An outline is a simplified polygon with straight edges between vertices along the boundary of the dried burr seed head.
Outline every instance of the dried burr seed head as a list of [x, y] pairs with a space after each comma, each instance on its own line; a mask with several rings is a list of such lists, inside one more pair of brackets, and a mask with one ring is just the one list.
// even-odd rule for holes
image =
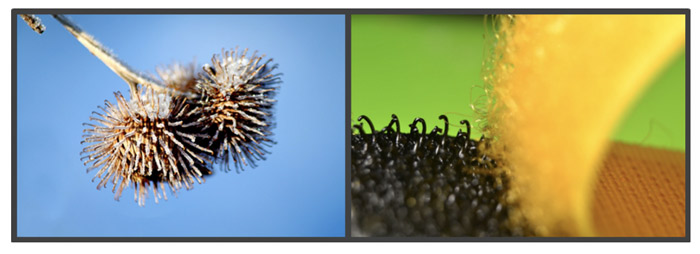
[[254, 53], [248, 57], [247, 50], [235, 51], [223, 51], [221, 55], [215, 55], [212, 59], [212, 66], [204, 65], [204, 73], [198, 81], [197, 88], [200, 94], [201, 116], [197, 122], [202, 123], [202, 131], [212, 137], [207, 142], [199, 144], [204, 147], [210, 147], [214, 153], [214, 158], [225, 163], [227, 171], [229, 167], [229, 159], [233, 160], [237, 170], [248, 164], [255, 167], [255, 160], [265, 159], [264, 155], [268, 153], [262, 146], [269, 146], [273, 141], [269, 139], [271, 126], [270, 125], [271, 111], [274, 101], [274, 93], [275, 89], [272, 85], [279, 82], [279, 74], [271, 73], [276, 69], [276, 65], [270, 65], [273, 59], [263, 60], [265, 56], [258, 56]]
[[173, 194], [183, 187], [190, 189], [195, 181], [201, 183], [203, 175], [211, 174], [204, 154], [214, 154], [211, 150], [197, 144], [199, 139], [208, 139], [208, 136], [197, 132], [191, 132], [193, 119], [197, 109], [192, 108], [183, 98], [155, 92], [151, 90], [147, 90], [128, 101], [119, 92], [115, 93], [116, 105], [105, 100], [105, 108], [99, 107], [104, 113], [92, 112], [97, 116], [89, 119], [102, 125], [87, 123], [83, 143], [92, 143], [83, 149], [81, 153], [86, 155], [82, 159], [86, 165], [90, 164], [88, 171], [98, 169], [95, 178], [101, 178], [97, 188], [105, 187], [110, 182], [114, 185], [115, 199], [119, 198], [124, 188], [133, 183], [135, 187], [135, 200], [143, 206], [150, 186], [157, 202], [160, 196], [158, 189], [162, 190], [163, 198], [167, 199], [164, 187], [165, 182], [169, 185]]

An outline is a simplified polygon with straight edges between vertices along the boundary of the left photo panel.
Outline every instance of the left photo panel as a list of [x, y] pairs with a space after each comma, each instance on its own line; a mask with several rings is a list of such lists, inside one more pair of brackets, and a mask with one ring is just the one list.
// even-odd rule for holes
[[16, 15], [16, 32], [16, 201], [16, 237], [345, 237], [345, 152], [346, 148], [345, 85], [345, 15], [89, 15]]

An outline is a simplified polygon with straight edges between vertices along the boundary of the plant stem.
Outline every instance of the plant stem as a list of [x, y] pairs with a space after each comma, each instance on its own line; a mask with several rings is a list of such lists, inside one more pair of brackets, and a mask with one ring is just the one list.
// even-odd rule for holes
[[181, 95], [189, 97], [196, 97], [196, 95], [190, 93], [178, 91], [167, 87], [159, 82], [141, 74], [135, 71], [126, 64], [120, 60], [107, 48], [101, 44], [92, 36], [80, 28], [66, 17], [62, 15], [55, 15], [51, 15], [58, 20], [71, 34], [75, 36], [77, 40], [106, 65], [119, 76], [126, 81], [130, 88], [132, 97], [136, 96], [138, 93], [138, 84], [149, 87], [157, 91], [171, 93], [177, 95]]
[[40, 19], [34, 15], [30, 14], [20, 14], [21, 18], [36, 32], [39, 34], [41, 34], [45, 31], [45, 27], [42, 23]]

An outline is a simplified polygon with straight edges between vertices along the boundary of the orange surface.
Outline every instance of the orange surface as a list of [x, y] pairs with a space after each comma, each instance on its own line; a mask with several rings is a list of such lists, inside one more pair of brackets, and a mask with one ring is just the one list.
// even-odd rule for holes
[[685, 171], [685, 153], [681, 152], [619, 143], [613, 143], [604, 160], [597, 179], [593, 205], [593, 219], [597, 236], [622, 237], [654, 236], [659, 237], [685, 237], [685, 217], [686, 199], [685, 186], [686, 182]]

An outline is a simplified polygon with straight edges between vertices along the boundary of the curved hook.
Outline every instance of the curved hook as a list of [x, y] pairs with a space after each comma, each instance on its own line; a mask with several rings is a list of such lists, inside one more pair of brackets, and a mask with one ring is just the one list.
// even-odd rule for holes
[[470, 139], [471, 129], [470, 124], [468, 120], [462, 120], [461, 119], [460, 124], [465, 124], [467, 129], [466, 136], [467, 134], [467, 138], [468, 142]]
[[398, 117], [394, 114], [392, 114], [392, 119], [387, 127], [390, 128], [391, 128], [391, 126], [395, 124], [396, 126], [396, 133], [400, 133], [400, 128], [399, 121]]
[[448, 118], [444, 115], [440, 115], [439, 118], [439, 119], [444, 120], [445, 124], [444, 132], [444, 136], [447, 136], [448, 132], [449, 124]]
[[362, 124], [357, 124], [352, 126], [359, 131], [360, 135], [365, 135], [365, 133], [362, 127]]
[[416, 127], [418, 122], [420, 122], [422, 125], [423, 126], [422, 131], [422, 135], [425, 135], [426, 131], [426, 126], [425, 122], [423, 118], [418, 117], [417, 119], [416, 117], [411, 125], [412, 127]]
[[358, 119], [358, 121], [362, 121], [363, 119], [369, 124], [371, 131], [371, 133], [375, 133], [374, 125], [372, 123], [368, 117], [364, 115], [361, 115]]
[[438, 127], [436, 125], [432, 131], [431, 131], [430, 135], [433, 136], [442, 131], [443, 130]]

